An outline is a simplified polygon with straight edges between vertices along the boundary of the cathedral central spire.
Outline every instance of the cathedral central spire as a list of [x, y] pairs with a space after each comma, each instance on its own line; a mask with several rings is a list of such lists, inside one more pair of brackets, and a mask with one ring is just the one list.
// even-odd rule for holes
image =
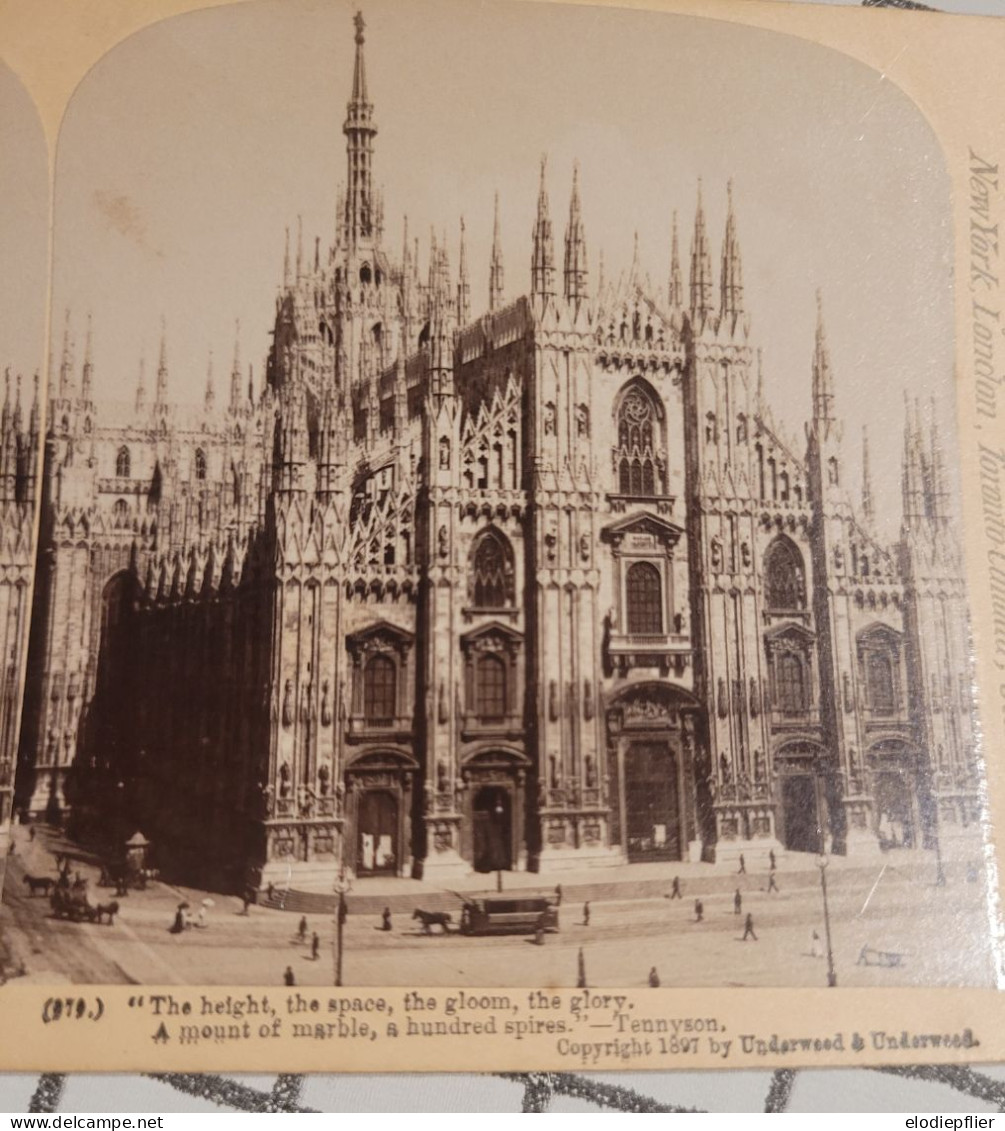
[[823, 316], [822, 295], [818, 289], [816, 298], [817, 304], [817, 321], [812, 376], [813, 417], [816, 422], [832, 422], [834, 418], [834, 402], [833, 381]]
[[359, 240], [373, 237], [375, 225], [372, 166], [373, 140], [377, 130], [373, 120], [373, 106], [368, 99], [364, 56], [365, 24], [361, 11], [354, 18], [356, 49], [352, 92], [343, 129], [347, 142], [348, 177], [345, 210], [345, 229], [348, 243], [354, 246]]
[[532, 293], [536, 296], [554, 296], [554, 250], [546, 181], [546, 159], [542, 158], [537, 213], [533, 235], [532, 276]]

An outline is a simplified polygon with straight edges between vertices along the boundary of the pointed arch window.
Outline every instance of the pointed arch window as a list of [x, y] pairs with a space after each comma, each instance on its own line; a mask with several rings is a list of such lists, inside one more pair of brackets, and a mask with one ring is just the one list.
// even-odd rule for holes
[[118, 451], [116, 457], [116, 477], [121, 478], [128, 478], [131, 474], [131, 457], [129, 448], [123, 445]]
[[895, 713], [896, 700], [893, 663], [889, 654], [882, 652], [873, 652], [868, 655], [866, 664], [869, 699], [870, 705], [876, 713], [889, 715]]
[[634, 385], [622, 398], [616, 413], [617, 447], [615, 454], [615, 468], [619, 494], [634, 496], [652, 496], [663, 492], [664, 486], [660, 455], [661, 429], [660, 413], [653, 400], [644, 389]]
[[777, 705], [782, 714], [801, 714], [807, 712], [810, 707], [808, 678], [805, 661], [802, 656], [792, 653], [785, 653], [778, 658], [776, 672]]
[[204, 450], [200, 448], [195, 451], [194, 464], [195, 478], [201, 481], [206, 479], [207, 475], [207, 460]]
[[364, 718], [368, 725], [392, 725], [396, 714], [396, 665], [389, 656], [379, 654], [374, 656], [368, 661], [364, 670]]
[[803, 610], [806, 606], [805, 574], [802, 556], [796, 546], [787, 539], [778, 539], [770, 546], [765, 556], [764, 568], [765, 582], [765, 596], [767, 608], [777, 610]]
[[629, 635], [659, 635], [663, 633], [663, 602], [662, 583], [660, 573], [656, 566], [648, 562], [636, 562], [629, 567], [626, 578], [627, 625]]
[[471, 604], [476, 608], [499, 609], [513, 606], [515, 602], [515, 584], [514, 555], [509, 541], [497, 530], [488, 530], [480, 536], [473, 547], [471, 559], [470, 588]]
[[508, 700], [507, 665], [503, 658], [495, 654], [486, 654], [479, 657], [476, 666], [476, 709], [479, 720], [483, 722], [501, 722], [507, 715]]

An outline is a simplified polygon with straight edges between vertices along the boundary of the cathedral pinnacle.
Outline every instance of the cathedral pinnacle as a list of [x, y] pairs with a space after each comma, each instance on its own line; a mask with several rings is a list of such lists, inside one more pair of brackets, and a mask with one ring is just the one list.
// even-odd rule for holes
[[139, 369], [137, 386], [135, 398], [135, 408], [138, 415], [145, 410], [146, 406], [145, 367], [145, 358], [141, 356], [139, 364]]
[[215, 394], [213, 378], [213, 352], [210, 348], [208, 360], [206, 388], [205, 391], [204, 400], [205, 412], [212, 413], [215, 407]]
[[672, 243], [670, 272], [668, 288], [668, 304], [671, 309], [678, 310], [682, 307], [684, 299], [679, 253], [678, 224], [677, 213], [675, 209], [672, 220]]
[[695, 221], [691, 255], [690, 295], [691, 316], [699, 321], [705, 319], [712, 312], [712, 291], [713, 287], [711, 261], [706, 232], [702, 198], [702, 185], [699, 177]]
[[817, 308], [817, 321], [812, 376], [813, 420], [820, 422], [832, 422], [834, 418], [834, 402], [833, 383], [823, 315], [822, 294], [819, 289], [816, 296]]
[[532, 277], [532, 295], [547, 297], [555, 295], [554, 282], [554, 250], [546, 184], [546, 157], [542, 157], [537, 213], [533, 234]]
[[730, 178], [727, 189], [728, 203], [726, 224], [722, 256], [721, 287], [721, 302], [720, 309], [722, 317], [735, 319], [743, 314], [743, 293], [742, 270], [739, 243], [737, 237], [733, 198], [733, 183]]
[[235, 342], [230, 387], [230, 408], [232, 412], [238, 412], [241, 406], [242, 380], [240, 357], [240, 322], [238, 319], [235, 324]]
[[161, 412], [167, 412], [167, 384], [168, 378], [166, 332], [166, 321], [162, 318], [159, 360], [157, 374], [155, 400], [155, 408]]
[[869, 442], [867, 425], [863, 425], [862, 434], [862, 509], [864, 517], [867, 523], [872, 525], [875, 517], [874, 505], [871, 476]]
[[499, 311], [504, 302], [504, 272], [501, 245], [499, 214], [499, 195], [496, 191], [494, 207], [493, 239], [490, 260], [489, 283], [489, 312]]
[[91, 396], [93, 369], [92, 346], [92, 316], [88, 312], [85, 345], [85, 351], [82, 374], [82, 385], [81, 394], [83, 402], [90, 402]]
[[459, 326], [466, 326], [470, 318], [470, 287], [467, 264], [465, 240], [465, 223], [462, 215], [460, 222], [459, 271], [457, 291], [457, 318]]
[[361, 12], [357, 12], [354, 20], [356, 48], [352, 90], [343, 131], [347, 139], [348, 195], [346, 205], [345, 226], [347, 241], [350, 247], [355, 247], [361, 239], [373, 238], [375, 231], [375, 206], [372, 181], [373, 140], [377, 131], [373, 121], [373, 107], [368, 98], [363, 47], [365, 23]]
[[59, 376], [59, 396], [63, 398], [71, 395], [73, 379], [72, 374], [72, 355], [70, 317], [70, 312], [68, 307], [65, 312], [64, 329], [62, 347], [62, 353]]
[[564, 292], [566, 300], [572, 303], [578, 303], [587, 298], [587, 257], [584, 227], [582, 219], [579, 186], [579, 167], [578, 162], [574, 165], [571, 199], [568, 224], [565, 237]]

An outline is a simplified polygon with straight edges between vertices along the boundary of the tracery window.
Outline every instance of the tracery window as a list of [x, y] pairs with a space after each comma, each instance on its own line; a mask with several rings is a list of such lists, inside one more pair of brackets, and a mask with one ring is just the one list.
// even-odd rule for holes
[[194, 460], [195, 478], [198, 480], [205, 480], [207, 475], [207, 460], [204, 452], [201, 448], [196, 450]]
[[803, 658], [793, 653], [784, 653], [778, 657], [776, 664], [776, 692], [778, 709], [785, 714], [798, 714], [808, 712], [810, 704], [806, 665]]
[[657, 458], [660, 434], [660, 425], [657, 410], [651, 398], [641, 388], [633, 387], [624, 395], [617, 412], [618, 447], [615, 456], [618, 490], [621, 495], [650, 496], [663, 491], [662, 477]]
[[653, 564], [646, 562], [636, 562], [629, 567], [626, 577], [627, 624], [629, 635], [661, 635], [663, 631], [663, 604], [662, 583], [659, 570]]
[[118, 451], [116, 458], [116, 477], [121, 478], [128, 478], [131, 473], [131, 460], [129, 448], [123, 445]]
[[507, 673], [505, 660], [494, 654], [485, 654], [478, 658], [476, 669], [476, 712], [481, 722], [498, 722], [503, 720], [507, 713]]
[[364, 670], [364, 718], [369, 725], [392, 724], [396, 714], [396, 667], [394, 662], [389, 656], [377, 654], [368, 661]]
[[896, 701], [893, 664], [890, 656], [882, 652], [873, 652], [868, 655], [866, 664], [869, 701], [873, 710], [881, 714], [894, 714], [896, 706]]
[[488, 530], [477, 540], [472, 553], [471, 580], [471, 600], [474, 607], [497, 609], [513, 605], [515, 601], [514, 568], [512, 550], [507, 539], [496, 530]]
[[768, 548], [764, 564], [766, 605], [769, 609], [786, 610], [804, 609], [806, 604], [805, 577], [802, 557], [798, 549], [787, 539], [778, 539]]

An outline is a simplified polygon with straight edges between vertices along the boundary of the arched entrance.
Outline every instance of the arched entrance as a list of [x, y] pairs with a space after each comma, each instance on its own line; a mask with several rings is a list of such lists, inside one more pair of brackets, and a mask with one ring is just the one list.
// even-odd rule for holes
[[881, 847], [888, 848], [911, 848], [916, 843], [912, 792], [903, 773], [896, 771], [883, 771], [874, 776], [874, 790], [877, 826], [876, 830]]
[[817, 766], [823, 750], [811, 741], [795, 741], [784, 746], [775, 753], [775, 767], [778, 775], [781, 810], [778, 815], [779, 839], [786, 850], [794, 852], [821, 853], [824, 848], [824, 830], [826, 825], [822, 784], [817, 776]]
[[608, 709], [608, 727], [616, 804], [612, 831], [630, 862], [637, 862], [687, 859], [691, 845], [702, 840], [699, 783], [708, 773], [695, 772], [703, 756], [695, 736], [703, 732], [696, 702], [683, 690], [663, 683], [639, 684], [621, 694]]
[[678, 782], [679, 772], [675, 750], [668, 741], [631, 741], [625, 755], [626, 852], [630, 861], [678, 860], [682, 858], [681, 813]]
[[357, 870], [360, 875], [397, 874], [400, 857], [399, 833], [400, 827], [399, 800], [392, 792], [381, 789], [367, 789], [360, 795], [357, 822]]
[[513, 840], [511, 799], [509, 791], [502, 786], [482, 786], [475, 794], [473, 804], [473, 867], [476, 872], [489, 872], [511, 870], [513, 862], [512, 844]]

